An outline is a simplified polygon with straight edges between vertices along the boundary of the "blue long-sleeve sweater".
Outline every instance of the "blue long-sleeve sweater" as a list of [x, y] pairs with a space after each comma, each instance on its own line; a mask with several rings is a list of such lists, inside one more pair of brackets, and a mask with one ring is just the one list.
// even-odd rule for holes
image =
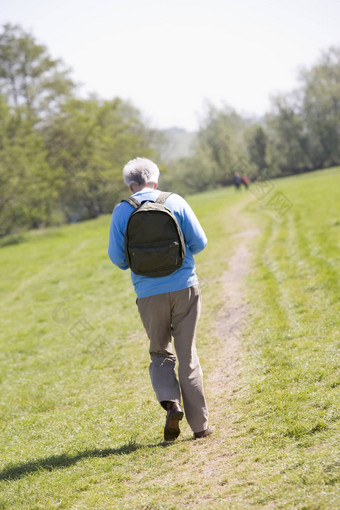
[[[189, 287], [198, 283], [198, 279], [195, 270], [195, 265], [193, 256], [203, 250], [207, 243], [207, 238], [197, 218], [189, 205], [183, 198], [176, 194], [171, 194], [166, 200], [165, 205], [174, 212], [184, 237], [186, 248], [185, 260], [180, 268], [170, 275], [161, 277], [149, 277], [137, 275], [131, 271], [131, 277], [134, 288], [138, 298], [181, 290]], [[108, 254], [112, 262], [121, 269], [125, 270], [129, 267], [126, 260], [125, 253], [125, 232], [129, 218], [134, 209], [131, 205], [125, 202], [121, 202], [113, 210], [110, 229]], [[161, 191], [146, 189], [131, 195], [140, 201], [147, 200], [156, 200]]]

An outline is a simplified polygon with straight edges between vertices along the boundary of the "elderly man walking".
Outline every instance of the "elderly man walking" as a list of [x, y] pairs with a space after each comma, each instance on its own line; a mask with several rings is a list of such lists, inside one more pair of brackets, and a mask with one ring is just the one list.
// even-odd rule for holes
[[[159, 169], [155, 163], [145, 158], [137, 158], [128, 162], [123, 169], [123, 180], [133, 194], [130, 198], [118, 204], [113, 211], [110, 229], [108, 254], [112, 262], [124, 271], [131, 266], [126, 244], [126, 232], [133, 213], [144, 203], [164, 202], [164, 206], [175, 219], [179, 228], [180, 237], [184, 240], [183, 259], [170, 274], [163, 274], [159, 276], [137, 273], [131, 269], [131, 277], [137, 297], [137, 304], [139, 313], [150, 342], [150, 378], [158, 401], [167, 412], [163, 438], [167, 441], [175, 440], [180, 433], [179, 423], [184, 415], [180, 404], [182, 395], [185, 416], [196, 438], [208, 437], [212, 432], [208, 425], [208, 411], [203, 388], [203, 378], [195, 343], [196, 329], [201, 307], [201, 296], [193, 256], [205, 248], [207, 241], [204, 231], [191, 208], [183, 198], [174, 193], [162, 194], [158, 189]], [[175, 373], [176, 355], [178, 360], [178, 381]], [[172, 348], [172, 336], [174, 341], [175, 354]]]

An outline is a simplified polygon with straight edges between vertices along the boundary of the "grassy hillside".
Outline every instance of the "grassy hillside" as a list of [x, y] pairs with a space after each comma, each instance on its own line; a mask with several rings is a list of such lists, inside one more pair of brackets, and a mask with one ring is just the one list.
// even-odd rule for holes
[[[215, 434], [204, 441], [193, 441], [189, 427], [184, 422], [179, 440], [168, 445], [161, 441], [165, 416], [155, 400], [148, 375], [148, 343], [138, 316], [129, 273], [114, 268], [106, 255], [109, 216], [77, 225], [29, 233], [21, 244], [0, 248], [2, 320], [0, 335], [1, 437], [0, 508], [33, 509], [107, 509], [258, 508], [327, 509], [340, 507], [337, 446], [339, 415], [337, 407], [339, 400], [339, 283], [340, 173], [339, 168], [280, 180], [239, 193], [227, 188], [189, 198], [210, 240], [207, 249], [195, 259], [202, 284], [203, 312], [199, 327], [198, 349], [205, 376], [207, 395]], [[215, 326], [225, 302], [222, 277], [241, 239], [240, 234], [251, 229], [259, 230], [251, 244], [251, 271], [243, 283], [248, 312], [241, 336], [239, 371], [232, 391], [216, 393], [212, 382], [224, 346]]]

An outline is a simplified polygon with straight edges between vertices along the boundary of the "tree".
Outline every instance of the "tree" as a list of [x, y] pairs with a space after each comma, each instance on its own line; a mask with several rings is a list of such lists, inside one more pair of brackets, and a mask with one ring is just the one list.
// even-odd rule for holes
[[332, 47], [322, 54], [317, 64], [310, 69], [303, 69], [300, 74], [303, 90], [303, 96], [302, 113], [308, 134], [310, 155], [314, 169], [327, 166], [332, 166], [340, 163], [340, 48]]
[[32, 127], [31, 123], [27, 120], [22, 120], [16, 112], [12, 112], [4, 100], [0, 96], [0, 236], [6, 235], [19, 228], [35, 228], [49, 224], [52, 220], [53, 211], [58, 193], [58, 176], [52, 172], [47, 162], [42, 138]]
[[52, 111], [59, 107], [70, 93], [74, 85], [69, 76], [69, 72], [64, 66], [61, 61], [50, 57], [45, 46], [37, 44], [33, 36], [27, 33], [18, 25], [5, 24], [0, 35], [0, 89], [7, 99], [9, 105], [17, 109], [24, 106], [22, 111], [26, 111], [34, 119], [43, 119]]
[[269, 139], [268, 144], [268, 163], [271, 169], [271, 175], [296, 173], [305, 171], [311, 168], [311, 164], [309, 156], [308, 138], [305, 127], [304, 120], [300, 112], [300, 98], [298, 93], [294, 93], [284, 96], [280, 95], [272, 98], [272, 109], [266, 119]]
[[256, 167], [256, 173], [260, 176], [266, 175], [268, 167], [267, 157], [268, 143], [268, 136], [264, 127], [260, 124], [252, 124], [246, 129], [245, 134], [245, 141], [247, 148], [248, 153], [250, 160]]
[[215, 185], [225, 185], [231, 182], [234, 173], [239, 171], [243, 172], [247, 170], [248, 164], [243, 139], [243, 135], [245, 124], [242, 118], [231, 108], [225, 107], [221, 110], [217, 109], [210, 104], [205, 122], [199, 132], [199, 143], [202, 149], [209, 153], [212, 167], [214, 169], [212, 178]]
[[195, 150], [195, 154], [191, 157], [183, 159], [171, 165], [173, 169], [168, 181], [175, 189], [180, 188], [187, 192], [199, 191], [232, 184], [234, 173], [238, 172], [249, 176], [254, 175], [256, 168], [248, 156], [244, 139], [245, 122], [233, 109], [226, 107], [220, 110], [209, 104], [206, 115], [198, 134]]
[[82, 219], [93, 218], [103, 213], [111, 212], [113, 206], [126, 192], [122, 177], [122, 168], [129, 159], [138, 155], [153, 156], [153, 152], [148, 146], [146, 135], [147, 131], [140, 118], [139, 112], [129, 104], [117, 98], [111, 101], [101, 101], [93, 97], [87, 100], [71, 99], [61, 108], [61, 113], [50, 121], [44, 132], [45, 144], [48, 153], [47, 160], [54, 171], [62, 174], [62, 183], [60, 191], [60, 206], [67, 221], [76, 221]]
[[43, 45], [37, 44], [33, 36], [23, 31], [20, 27], [7, 24], [0, 35], [0, 216], [1, 223], [0, 236], [22, 227], [34, 228], [60, 221], [72, 221], [96, 217], [100, 214], [111, 212], [113, 206], [126, 192], [121, 173], [122, 168], [126, 161], [138, 155], [152, 157], [156, 154], [149, 147], [150, 132], [143, 123], [139, 111], [130, 104], [117, 98], [111, 101], [102, 101], [94, 96], [84, 101], [71, 95], [73, 84], [61, 61], [52, 59]]
[[336, 165], [340, 163], [340, 48], [331, 47], [322, 54], [317, 64], [308, 69], [302, 69], [300, 73], [301, 87], [292, 93], [275, 97], [272, 102], [272, 108], [267, 118], [267, 122], [269, 138], [268, 147], [268, 161], [274, 174], [281, 173], [288, 174]]

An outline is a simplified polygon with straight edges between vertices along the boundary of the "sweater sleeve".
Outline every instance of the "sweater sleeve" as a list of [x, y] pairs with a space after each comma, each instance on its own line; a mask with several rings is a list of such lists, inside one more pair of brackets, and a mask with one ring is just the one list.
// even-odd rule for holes
[[117, 266], [121, 269], [125, 270], [129, 268], [126, 260], [125, 253], [125, 232], [128, 218], [130, 214], [125, 214], [126, 206], [124, 207], [125, 204], [118, 204], [113, 211], [112, 215], [110, 228], [109, 239], [108, 254], [111, 261]]
[[207, 238], [204, 231], [192, 209], [186, 201], [182, 198], [182, 223], [181, 225], [186, 245], [189, 247], [191, 253], [194, 255], [202, 251], [206, 247], [207, 243]]

